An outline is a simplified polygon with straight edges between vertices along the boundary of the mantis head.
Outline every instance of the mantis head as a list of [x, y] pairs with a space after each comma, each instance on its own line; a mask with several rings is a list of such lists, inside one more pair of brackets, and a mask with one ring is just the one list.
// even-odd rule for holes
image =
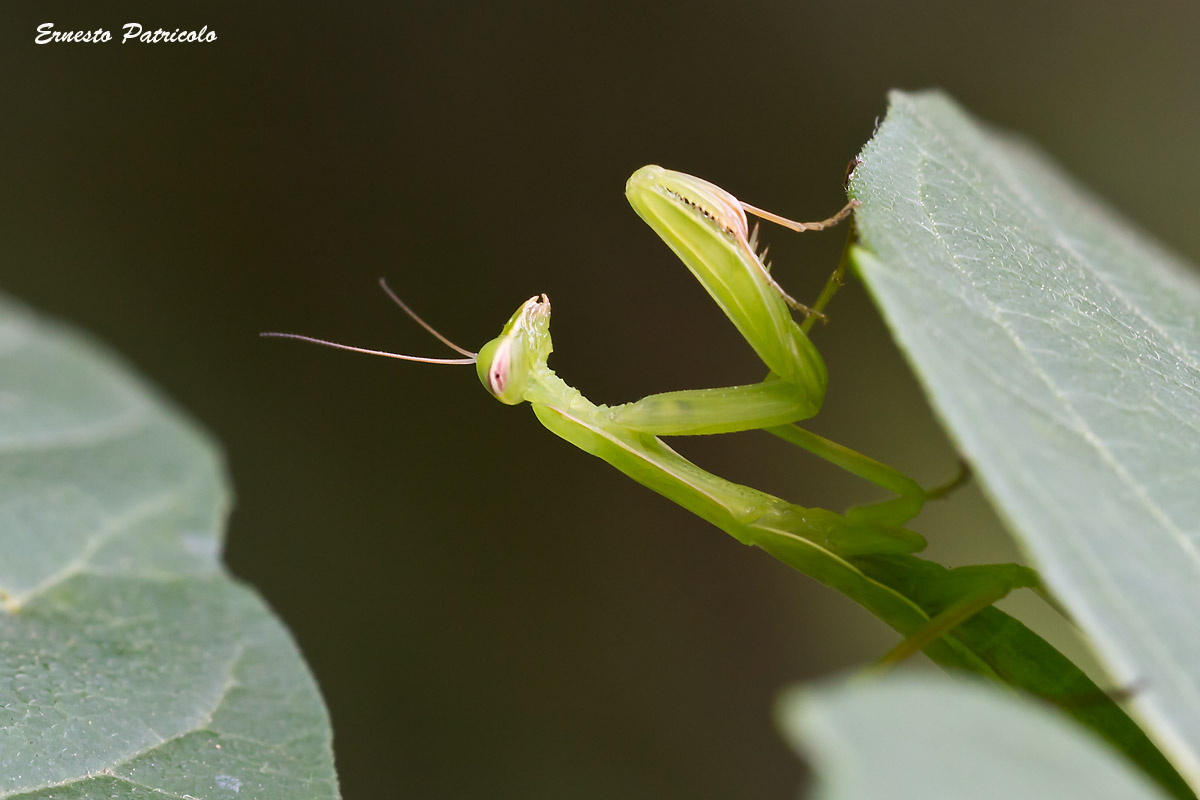
[[483, 346], [476, 357], [476, 369], [480, 380], [488, 391], [503, 403], [514, 405], [523, 402], [527, 390], [541, 370], [545, 370], [548, 357], [552, 350], [549, 323], [551, 306], [548, 297], [544, 294], [529, 299], [516, 311], [504, 326], [500, 335]]

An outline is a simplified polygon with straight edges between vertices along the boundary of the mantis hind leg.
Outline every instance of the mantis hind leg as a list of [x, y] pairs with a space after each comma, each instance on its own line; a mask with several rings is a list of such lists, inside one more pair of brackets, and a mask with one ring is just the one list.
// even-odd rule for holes
[[1019, 587], [1037, 589], [1041, 586], [1036, 573], [1025, 567], [1014, 564], [973, 565], [945, 571], [941, 577], [928, 580], [922, 590], [932, 596], [925, 598], [927, 604], [935, 606], [928, 622], [883, 656], [876, 663], [876, 669], [888, 669], [911, 657], [997, 602]]

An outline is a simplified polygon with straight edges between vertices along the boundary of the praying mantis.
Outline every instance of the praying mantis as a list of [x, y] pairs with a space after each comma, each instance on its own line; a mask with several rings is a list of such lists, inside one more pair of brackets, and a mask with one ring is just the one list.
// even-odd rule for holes
[[[545, 295], [530, 297], [515, 311], [498, 336], [474, 353], [452, 342], [419, 317], [381, 280], [384, 290], [407, 314], [461, 357], [429, 358], [356, 347], [295, 334], [265, 333], [373, 355], [438, 364], [475, 364], [480, 381], [503, 404], [529, 403], [545, 428], [721, 529], [743, 544], [755, 546], [850, 597], [907, 637], [884, 661], [892, 662], [925, 648], [935, 660], [988, 672], [972, 655], [936, 642], [946, 633], [1015, 588], [1036, 585], [1031, 571], [1012, 565], [981, 566], [971, 581], [957, 575], [953, 597], [940, 599], [935, 613], [863, 566], [863, 560], [903, 556], [924, 548], [924, 537], [903, 527], [933, 494], [895, 469], [793, 425], [816, 414], [823, 403], [828, 377], [824, 363], [806, 332], [841, 280], [837, 273], [812, 309], [802, 305], [781, 289], [757, 249], [757, 230], [749, 231], [747, 212], [799, 232], [825, 229], [847, 218], [858, 204], [853, 201], [831, 218], [813, 223], [796, 222], [742, 202], [718, 186], [690, 175], [651, 165], [640, 169], [627, 180], [626, 195], [632, 207], [680, 258], [768, 368], [768, 378], [757, 384], [662, 393], [618, 406], [595, 405], [551, 370], [550, 301]], [[671, 448], [660, 437], [738, 432], [761, 428], [896, 494], [894, 499], [850, 509], [844, 514], [795, 504], [704, 471]], [[804, 323], [795, 321], [793, 310], [805, 312]]]
[[[264, 333], [372, 355], [438, 364], [473, 364], [484, 387], [505, 405], [528, 403], [548, 430], [750, 546], [755, 546], [810, 577], [850, 597], [903, 636], [903, 641], [877, 662], [882, 669], [920, 651], [945, 668], [970, 671], [1045, 698], [1100, 697], [1103, 701], [1065, 709], [1168, 784], [1179, 777], [1135, 724], [1078, 667], [1018, 621], [992, 606], [1015, 588], [1040, 588], [1034, 571], [1011, 563], [948, 568], [912, 555], [926, 545], [922, 536], [903, 527], [927, 502], [951, 488], [926, 490], [901, 472], [795, 425], [820, 410], [828, 380], [824, 362], [806, 334], [840, 283], [851, 245], [812, 309], [799, 304], [780, 287], [757, 248], [757, 231], [748, 230], [747, 213], [799, 232], [824, 229], [850, 216], [859, 203], [852, 201], [836, 215], [820, 222], [802, 224], [754, 207], [707, 181], [652, 165], [637, 170], [628, 180], [625, 195], [634, 209], [684, 263], [768, 368], [766, 380], [756, 384], [655, 394], [621, 406], [596, 405], [554, 373], [547, 363], [552, 350], [549, 299], [544, 295], [530, 297], [511, 316], [498, 335], [475, 353], [453, 343], [413, 312], [381, 279], [383, 290], [421, 326], [460, 355], [455, 358], [430, 358], [357, 347], [296, 334]], [[895, 494], [891, 499], [838, 512], [800, 506], [710, 473], [680, 455], [660, 438], [755, 430], [765, 430]], [[805, 312], [798, 324], [792, 311]]]

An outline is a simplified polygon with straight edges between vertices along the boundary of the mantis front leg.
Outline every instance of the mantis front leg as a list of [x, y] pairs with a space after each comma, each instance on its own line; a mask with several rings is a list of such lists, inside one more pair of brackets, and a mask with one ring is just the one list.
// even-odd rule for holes
[[[756, 249], [747, 224], [746, 211], [796, 231], [821, 230], [846, 218], [857, 203], [852, 202], [831, 218], [813, 223], [799, 223], [743, 203], [722, 188], [692, 176], [649, 165], [637, 171], [627, 182], [626, 195], [634, 209], [682, 260], [771, 371], [767, 379], [757, 384], [657, 394], [608, 410], [612, 423], [655, 435], [690, 435], [723, 433], [762, 428], [898, 495], [895, 500], [851, 510], [858, 519], [899, 526], [917, 514], [925, 499], [925, 492], [911, 479], [881, 463], [789, 424], [815, 416], [823, 401], [828, 379], [824, 362], [806, 334], [812, 316], [802, 326], [792, 317], [790, 299], [775, 281]], [[816, 305], [822, 309], [841, 283], [847, 256], [846, 250]]]

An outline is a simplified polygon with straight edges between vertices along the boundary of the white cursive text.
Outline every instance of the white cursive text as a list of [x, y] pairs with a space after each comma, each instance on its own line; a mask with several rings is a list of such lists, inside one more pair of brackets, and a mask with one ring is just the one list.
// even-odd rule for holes
[[[175, 29], [171, 30], [160, 29], [146, 30], [140, 23], [133, 22], [122, 25], [123, 34], [120, 43], [133, 42], [152, 44], [157, 43], [210, 43], [216, 41], [218, 37], [215, 31], [210, 31], [206, 25], [198, 30]], [[111, 31], [101, 28], [91, 31], [63, 31], [55, 30], [54, 23], [48, 22], [38, 26], [34, 44], [63, 43], [104, 43], [112, 41], [114, 37]]]

